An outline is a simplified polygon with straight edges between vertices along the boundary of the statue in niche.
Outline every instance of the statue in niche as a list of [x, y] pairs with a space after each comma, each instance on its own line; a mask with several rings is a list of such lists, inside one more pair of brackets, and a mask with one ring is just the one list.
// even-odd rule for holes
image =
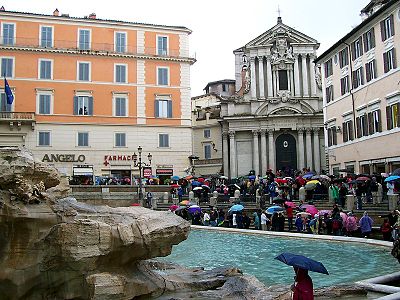
[[322, 78], [320, 68], [322, 67], [319, 65], [315, 65], [315, 80], [319, 89], [322, 89]]
[[288, 60], [292, 60], [294, 59], [293, 50], [288, 44], [286, 38], [277, 38], [275, 47], [272, 47], [271, 52], [271, 59], [272, 63], [279, 63], [282, 61]]

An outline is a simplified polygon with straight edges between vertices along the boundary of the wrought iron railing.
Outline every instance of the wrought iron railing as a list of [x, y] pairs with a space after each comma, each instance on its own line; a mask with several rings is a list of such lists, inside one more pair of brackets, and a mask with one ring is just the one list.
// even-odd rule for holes
[[0, 110], [0, 121], [35, 121], [35, 113], [33, 112], [1, 112]]

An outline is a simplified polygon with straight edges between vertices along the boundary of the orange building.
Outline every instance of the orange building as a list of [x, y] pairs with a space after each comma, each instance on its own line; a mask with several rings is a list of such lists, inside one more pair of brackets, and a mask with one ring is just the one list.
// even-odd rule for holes
[[3, 86], [0, 101], [0, 146], [25, 145], [39, 159], [53, 164], [68, 176], [77, 176], [91, 175], [130, 178], [138, 172], [130, 159], [139, 146], [143, 147], [144, 154], [151, 152], [153, 156], [151, 173], [167, 176], [180, 175], [189, 163], [188, 157], [191, 153], [190, 66], [196, 61], [189, 56], [189, 35], [191, 31], [185, 27], [146, 24], [98, 19], [95, 14], [82, 18], [70, 17], [57, 11], [50, 15], [15, 12], [0, 10], [1, 35], [0, 42], [0, 64], [2, 76], [5, 75], [14, 94], [13, 105], [6, 104]]

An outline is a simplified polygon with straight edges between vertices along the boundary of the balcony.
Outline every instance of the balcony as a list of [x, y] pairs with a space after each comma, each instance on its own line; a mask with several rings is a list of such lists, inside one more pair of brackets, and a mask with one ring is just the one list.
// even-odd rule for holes
[[159, 49], [152, 47], [139, 47], [135, 45], [130, 45], [120, 46], [117, 48], [115, 44], [103, 43], [92, 43], [79, 46], [79, 43], [75, 40], [60, 40], [48, 41], [44, 47], [37, 38], [28, 38], [18, 37], [15, 39], [5, 41], [1, 35], [0, 37], [0, 48], [5, 48], [9, 49], [11, 48], [32, 50], [32, 51], [77, 53], [82, 54], [114, 56], [150, 56], [156, 58], [172, 58], [187, 59], [195, 61], [195, 58], [182, 56], [179, 49], [169, 49], [160, 51]]
[[35, 113], [33, 112], [6, 112], [0, 111], [0, 124], [5, 124], [3, 123], [9, 124], [10, 130], [13, 130], [15, 127], [17, 130], [21, 130], [22, 125], [31, 125], [33, 131], [36, 123], [35, 118]]

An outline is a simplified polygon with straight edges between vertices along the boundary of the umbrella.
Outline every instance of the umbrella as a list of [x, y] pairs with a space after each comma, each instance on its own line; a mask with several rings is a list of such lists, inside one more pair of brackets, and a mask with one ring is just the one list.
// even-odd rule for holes
[[318, 209], [313, 205], [308, 204], [304, 204], [300, 206], [300, 210], [301, 209], [305, 210], [305, 212], [310, 213], [312, 215], [318, 214]]
[[236, 204], [232, 206], [228, 211], [230, 213], [236, 212], [238, 211], [242, 211], [244, 208], [244, 206], [240, 204]]
[[305, 179], [309, 179], [313, 177], [315, 175], [313, 174], [305, 174], [305, 176], [304, 174], [302, 178]]
[[193, 191], [201, 190], [204, 188], [200, 187], [197, 187], [193, 188]]
[[315, 183], [308, 183], [304, 186], [305, 190], [314, 190], [317, 184]]
[[310, 180], [312, 181], [308, 181], [307, 184], [314, 184], [312, 183], [316, 184], [320, 184], [321, 183], [317, 180]]
[[400, 179], [400, 176], [396, 175], [391, 175], [393, 176], [390, 176], [383, 181], [388, 182], [398, 180]]
[[356, 181], [366, 181], [370, 180], [370, 178], [365, 176], [361, 176], [361, 177], [356, 178]]
[[319, 212], [319, 216], [320, 215], [324, 216], [325, 214], [329, 214], [327, 215], [331, 214], [331, 210], [320, 210]]
[[321, 176], [319, 177], [326, 180], [331, 181], [331, 178], [327, 175], [322, 174], [318, 176]]
[[202, 185], [201, 187], [205, 189], [211, 190], [209, 189], [211, 188], [207, 185]]
[[198, 182], [203, 183], [204, 183], [205, 179], [201, 177], [200, 176], [197, 180]]
[[240, 189], [240, 186], [236, 184], [230, 184], [229, 187], [234, 187], [238, 189]]
[[202, 184], [198, 181], [193, 181], [191, 182], [192, 186], [201, 186]]
[[391, 173], [392, 177], [393, 175], [400, 176], [400, 168], [399, 168], [395, 170]]
[[180, 206], [174, 204], [170, 206], [169, 209], [169, 210], [173, 212], [174, 211], [176, 211], [179, 207]]
[[287, 179], [281, 178], [276, 178], [275, 181], [276, 183], [281, 184], [287, 183]]
[[313, 180], [317, 180], [321, 179], [321, 176], [319, 175], [315, 175], [310, 178]]
[[134, 203], [132, 204], [130, 205], [132, 206], [141, 206], [140, 203]]
[[189, 175], [184, 178], [188, 180], [189, 180], [193, 178], [193, 176], [191, 175]]
[[178, 188], [181, 186], [177, 184], [173, 184], [171, 185], [170, 186], [170, 187], [174, 188]]
[[290, 266], [296, 267], [307, 270], [320, 273], [329, 275], [329, 274], [327, 270], [322, 263], [301, 255], [292, 254], [292, 253], [285, 252], [274, 258]]
[[311, 214], [307, 212], [299, 212], [295, 215], [300, 215], [302, 217], [306, 217], [311, 216]]
[[294, 208], [298, 207], [297, 206], [297, 204], [294, 204], [296, 203], [290, 201], [286, 201], [284, 204], [287, 206]]
[[180, 179], [180, 176], [174, 175], [176, 176], [172, 176], [171, 179], [171, 180], [176, 181]]
[[271, 214], [276, 213], [274, 212], [279, 212], [285, 210], [280, 206], [273, 206], [269, 207], [266, 211], [266, 213]]
[[228, 179], [228, 177], [226, 176], [220, 176], [220, 179]]
[[348, 217], [346, 213], [342, 212], [340, 212], [340, 215], [344, 223], [346, 221]]
[[189, 200], [184, 200], [182, 201], [178, 204], [186, 206], [187, 205], [191, 205], [191, 204]]
[[248, 179], [253, 180], [257, 179], [256, 178], [256, 177], [257, 176], [252, 175], [248, 176]]
[[188, 212], [194, 214], [192, 213], [198, 212], [200, 213], [201, 212], [201, 208], [197, 205], [192, 205], [188, 208]]

